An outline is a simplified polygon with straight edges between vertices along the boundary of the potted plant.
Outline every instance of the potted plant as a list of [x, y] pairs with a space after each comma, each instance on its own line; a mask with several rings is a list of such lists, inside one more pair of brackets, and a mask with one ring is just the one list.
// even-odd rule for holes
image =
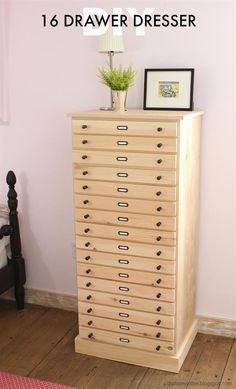
[[99, 73], [98, 75], [102, 84], [104, 84], [109, 87], [112, 91], [113, 102], [113, 106], [114, 110], [119, 111], [125, 111], [125, 104], [127, 92], [128, 88], [133, 85], [136, 72], [135, 72], [130, 65], [128, 68], [124, 68], [120, 65], [119, 67], [111, 69], [100, 68], [98, 69]]

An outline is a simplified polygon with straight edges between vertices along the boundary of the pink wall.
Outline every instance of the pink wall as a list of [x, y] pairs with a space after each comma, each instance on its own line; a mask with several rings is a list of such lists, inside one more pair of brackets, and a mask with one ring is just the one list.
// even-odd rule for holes
[[[27, 264], [28, 286], [36, 288], [72, 294], [76, 294], [75, 265], [73, 250], [74, 241], [71, 154], [71, 134], [70, 121], [66, 116], [66, 112], [96, 108], [109, 102], [109, 91], [97, 81], [96, 68], [106, 62], [106, 56], [97, 53], [97, 38], [83, 36], [81, 30], [60, 28], [54, 29], [44, 29], [41, 25], [41, 14], [81, 13], [82, 7], [97, 6], [105, 8], [109, 11], [108, 6], [128, 6], [143, 10], [147, 2], [134, 0], [66, 1], [19, 1], [11, 1], [10, 30], [10, 126], [0, 126], [0, 169], [1, 201], [5, 197], [4, 175], [9, 168], [14, 169], [18, 177], [23, 248]], [[132, 64], [138, 71], [135, 85], [129, 93], [128, 107], [141, 107], [143, 91], [143, 68], [148, 67], [192, 67], [196, 68], [195, 91], [195, 106], [205, 111], [202, 133], [201, 166], [201, 205], [198, 276], [197, 309], [199, 314], [222, 316], [232, 318], [236, 317], [235, 213], [234, 198], [235, 170], [236, 162], [233, 158], [234, 139], [233, 110], [235, 106], [235, 64], [233, 58], [235, 39], [232, 26], [235, 21], [233, 1], [159, 1], [149, 0], [148, 6], [156, 7], [156, 13], [192, 13], [196, 15], [198, 27], [194, 30], [180, 29], [148, 30], [145, 37], [136, 37], [133, 29], [125, 32], [126, 53], [116, 56], [115, 63]]]

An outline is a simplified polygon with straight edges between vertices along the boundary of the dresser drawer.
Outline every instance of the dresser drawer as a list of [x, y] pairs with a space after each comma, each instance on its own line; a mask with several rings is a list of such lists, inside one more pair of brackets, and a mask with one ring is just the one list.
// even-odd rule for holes
[[139, 228], [126, 227], [122, 228], [116, 226], [96, 224], [79, 222], [76, 222], [76, 233], [79, 235], [91, 237], [97, 237], [109, 239], [118, 239], [124, 241], [132, 241], [148, 243], [153, 244], [159, 244], [169, 246], [174, 246], [176, 242], [176, 232], [161, 231], [151, 230]]
[[177, 123], [175, 122], [147, 121], [116, 121], [110, 120], [106, 121], [104, 120], [100, 121], [96, 120], [73, 120], [73, 132], [80, 134], [103, 134], [123, 136], [143, 136], [144, 133], [146, 136], [165, 137], [177, 137]]
[[125, 151], [157, 152], [160, 153], [177, 153], [177, 142], [176, 138], [164, 138], [132, 137], [117, 136], [97, 135], [79, 135], [75, 134], [77, 135], [73, 135], [73, 144], [75, 149], [79, 149], [84, 150], [89, 149]]
[[79, 301], [85, 302], [89, 302], [103, 305], [114, 306], [120, 308], [127, 308], [142, 311], [155, 313], [158, 312], [165, 315], [175, 315], [175, 304], [170, 302], [164, 302], [143, 298], [133, 297], [129, 297], [125, 295], [121, 295], [101, 292], [84, 289], [78, 289], [78, 297]]
[[88, 283], [93, 277], [98, 278], [117, 281], [124, 282], [136, 283], [149, 286], [158, 286], [164, 288], [175, 288], [175, 275], [170, 275], [161, 273], [159, 274], [154, 273], [144, 272], [133, 270], [127, 270], [125, 271], [121, 268], [117, 268], [101, 266], [93, 265], [89, 264], [77, 263], [77, 271], [78, 275], [84, 276], [88, 276]]
[[81, 338], [88, 339], [92, 342], [100, 342], [123, 346], [127, 348], [138, 349], [153, 352], [157, 354], [160, 353], [165, 354], [169, 354], [169, 355], [173, 354], [174, 347], [174, 343], [169, 341], [162, 341], [158, 339], [153, 339], [138, 337], [130, 335], [126, 335], [119, 333], [101, 330], [96, 329], [92, 329], [85, 327], [79, 327], [79, 335]]
[[142, 210], [143, 209], [139, 209], [140, 214], [127, 214], [124, 209], [123, 213], [119, 212], [114, 212], [88, 209], [86, 211], [82, 209], [81, 210], [77, 208], [75, 211], [75, 217], [77, 221], [91, 223], [96, 223], [108, 225], [114, 225], [121, 226], [126, 228], [131, 227], [135, 227], [152, 229], [157, 231], [161, 230], [172, 231], [176, 231], [176, 218], [172, 217], [159, 216], [159, 215], [154, 216], [141, 214]]
[[170, 274], [175, 274], [175, 261], [170, 261], [157, 259], [153, 259], [144, 257], [135, 257], [109, 253], [99, 252], [90, 252], [88, 257], [88, 250], [83, 250], [77, 249], [77, 261], [88, 264], [92, 264], [105, 266], [118, 267], [122, 269], [123, 271], [129, 269], [151, 272], [153, 272], [157, 274], [161, 273]]
[[142, 213], [147, 214], [165, 216], [176, 216], [176, 202], [166, 202], [155, 200], [145, 200], [127, 199], [123, 200], [118, 197], [106, 197], [89, 195], [81, 194], [76, 194], [74, 199], [76, 207], [81, 208], [88, 209], [96, 209], [114, 211], [132, 213], [138, 213], [139, 209], [142, 209]]
[[175, 318], [174, 316], [164, 315], [157, 313], [151, 313], [123, 308], [123, 309], [108, 306], [82, 302], [79, 302], [79, 310], [81, 314], [85, 314], [118, 320], [121, 320], [127, 322], [131, 322], [140, 324], [144, 324], [154, 326], [157, 328], [163, 327], [172, 329], [174, 328]]
[[165, 200], [172, 201], [176, 201], [176, 188], [174, 187], [150, 185], [133, 184], [125, 183], [119, 183], [98, 181], [78, 180], [74, 180], [74, 189], [75, 193], [81, 193], [85, 195], [92, 194], [104, 196], [118, 196], [122, 199], [131, 198], [152, 200], [165, 201]]
[[166, 169], [175, 169], [177, 165], [177, 158], [175, 154], [166, 154], [150, 153], [142, 154], [143, 158], [140, 158], [140, 153], [130, 152], [123, 152], [105, 151], [107, 152], [96, 150], [87, 150], [73, 149], [73, 159], [74, 163], [78, 163], [81, 165], [115, 165], [121, 167], [143, 167], [155, 169], [157, 168]]
[[82, 327], [87, 327], [92, 330], [93, 328], [117, 332], [127, 335], [132, 335], [163, 340], [174, 341], [174, 329], [169, 329], [163, 328], [161, 329], [154, 326], [148, 326], [140, 324], [132, 323], [128, 323], [123, 321], [97, 317], [93, 316], [83, 315], [85, 314], [79, 314], [79, 325]]
[[85, 165], [86, 166], [81, 166], [78, 164], [74, 164], [74, 178], [77, 179], [95, 180], [106, 181], [112, 181], [133, 183], [137, 183], [157, 185], [176, 185], [176, 172], [169, 170], [159, 170], [157, 167], [156, 170], [147, 170], [125, 168], [111, 167], [97, 167]]
[[100, 291], [119, 294], [123, 295], [141, 297], [141, 298], [145, 297], [145, 299], [157, 299], [157, 301], [162, 301], [175, 302], [175, 289], [171, 289], [163, 288], [156, 284], [156, 286], [149, 286], [132, 283], [120, 281], [114, 281], [98, 278], [94, 278], [90, 277], [86, 275], [87, 276], [78, 276], [78, 287], [93, 291], [95, 290]]
[[126, 242], [96, 238], [86, 238], [82, 236], [76, 236], [76, 248], [85, 249], [89, 251], [99, 251], [115, 253], [119, 253], [127, 255], [132, 255], [143, 256], [160, 259], [175, 260], [175, 254], [176, 252], [175, 247], [168, 246], [154, 245], [149, 245], [140, 243], [132, 242]]

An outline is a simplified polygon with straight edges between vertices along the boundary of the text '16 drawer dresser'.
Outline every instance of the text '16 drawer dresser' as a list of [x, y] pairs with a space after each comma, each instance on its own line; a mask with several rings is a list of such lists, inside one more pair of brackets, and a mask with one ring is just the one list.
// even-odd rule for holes
[[178, 372], [197, 332], [197, 320], [195, 316], [195, 285], [196, 239], [198, 212], [199, 172], [199, 138], [202, 112], [156, 111], [130, 110], [126, 112], [102, 111], [92, 111], [72, 114], [73, 138], [73, 165], [78, 289], [79, 311], [79, 334], [75, 341], [77, 352], [174, 372]]

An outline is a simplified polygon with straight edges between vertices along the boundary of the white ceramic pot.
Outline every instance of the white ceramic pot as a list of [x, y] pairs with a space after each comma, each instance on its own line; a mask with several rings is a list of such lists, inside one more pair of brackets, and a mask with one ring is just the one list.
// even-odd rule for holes
[[127, 91], [117, 90], [112, 90], [113, 105], [113, 109], [116, 111], [125, 111], [125, 107]]

